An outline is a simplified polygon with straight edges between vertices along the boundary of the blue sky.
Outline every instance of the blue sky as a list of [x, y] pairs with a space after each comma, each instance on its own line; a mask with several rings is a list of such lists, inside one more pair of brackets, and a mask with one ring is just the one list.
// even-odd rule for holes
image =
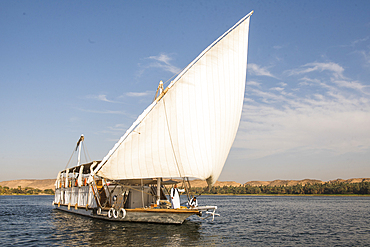
[[248, 1], [4, 1], [0, 1], [0, 168], [0, 180], [55, 178], [58, 171], [65, 168], [80, 134], [84, 134], [88, 156], [95, 160], [101, 160], [136, 118], [152, 102], [159, 80], [166, 81], [188, 64], [205, 48], [251, 10], [255, 11], [251, 18], [247, 77], [245, 99], [240, 127], [234, 144], [219, 180], [233, 180], [241, 183], [252, 180], [296, 179], [311, 178], [326, 180], [341, 178], [370, 177], [370, 1]]

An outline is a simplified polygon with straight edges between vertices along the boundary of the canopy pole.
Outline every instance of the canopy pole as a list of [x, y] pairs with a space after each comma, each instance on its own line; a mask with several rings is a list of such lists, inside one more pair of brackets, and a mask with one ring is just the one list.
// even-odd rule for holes
[[141, 190], [142, 202], [142, 206], [144, 209], [144, 189], [143, 180], [141, 177]]
[[157, 178], [157, 199], [156, 203], [158, 207], [159, 206], [160, 200], [160, 194], [161, 182], [161, 178]]

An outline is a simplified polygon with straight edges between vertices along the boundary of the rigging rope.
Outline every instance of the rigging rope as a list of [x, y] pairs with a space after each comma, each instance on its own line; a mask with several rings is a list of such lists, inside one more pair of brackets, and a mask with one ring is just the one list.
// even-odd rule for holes
[[175, 160], [176, 165], [179, 173], [180, 177], [182, 177], [181, 171], [178, 163], [176, 155], [173, 144], [172, 139], [171, 133], [169, 127], [168, 119], [167, 114], [165, 103], [164, 97], [163, 99], [162, 97], [164, 108], [164, 109], [166, 120], [167, 127], [169, 134], [170, 141], [173, 153]]
[[[90, 159], [91, 161], [91, 159], [88, 152], [86, 146], [85, 148], [84, 142], [82, 142], [82, 146], [84, 153], [86, 162], [88, 162]], [[86, 151], [89, 157], [89, 159], [87, 159], [86, 153]]]
[[167, 127], [171, 144], [172, 149], [175, 160], [176, 165], [179, 172], [180, 177], [183, 179], [183, 184], [186, 189], [186, 193], [188, 198], [188, 200], [190, 200], [189, 189], [186, 185], [185, 180], [186, 179], [182, 176], [180, 167], [179, 166], [174, 148], [171, 134], [168, 121], [167, 113], [166, 109], [165, 100], [166, 99], [162, 98], [163, 102], [165, 115]]
[[74, 148], [70, 158], [67, 163], [64, 169], [65, 170], [66, 170], [68, 166], [71, 159], [72, 158], [75, 151]]
[[[87, 162], [90, 160], [91, 160], [91, 158], [86, 147], [85, 146], [84, 142], [83, 141], [81, 142], [83, 151], [84, 153], [86, 163]], [[78, 152], [74, 149], [64, 169], [65, 171], [69, 165], [70, 162], [75, 152]], [[87, 151], [87, 154], [88, 155], [86, 157], [86, 153]], [[78, 158], [77, 156], [77, 160], [78, 162]], [[86, 158], [88, 157], [89, 159]]]
[[[85, 149], [85, 145], [83, 141], [83, 143], [84, 151], [86, 149], [87, 154], [90, 161], [92, 160], [87, 149], [87, 146]], [[88, 161], [87, 160], [87, 162], [88, 162]]]

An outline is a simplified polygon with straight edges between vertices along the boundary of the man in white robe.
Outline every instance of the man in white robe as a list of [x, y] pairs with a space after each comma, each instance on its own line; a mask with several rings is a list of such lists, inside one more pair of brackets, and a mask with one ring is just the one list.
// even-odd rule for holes
[[176, 183], [173, 188], [172, 188], [170, 193], [171, 195], [172, 208], [176, 209], [180, 208], [180, 199], [179, 192], [185, 192], [185, 190], [183, 189], [178, 189]]

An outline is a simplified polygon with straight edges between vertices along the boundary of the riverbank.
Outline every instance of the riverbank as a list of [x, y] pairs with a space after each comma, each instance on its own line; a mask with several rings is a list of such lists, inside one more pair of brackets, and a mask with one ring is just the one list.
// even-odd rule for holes
[[199, 195], [194, 195], [197, 197], [204, 196], [202, 195], [211, 196], [257, 196], [282, 197], [286, 196], [287, 197], [293, 197], [291, 196], [298, 197], [300, 196], [305, 197], [313, 197], [317, 196], [324, 197], [336, 197], [334, 196], [341, 197], [370, 197], [370, 194], [363, 194], [365, 195], [359, 194], [203, 194]]

